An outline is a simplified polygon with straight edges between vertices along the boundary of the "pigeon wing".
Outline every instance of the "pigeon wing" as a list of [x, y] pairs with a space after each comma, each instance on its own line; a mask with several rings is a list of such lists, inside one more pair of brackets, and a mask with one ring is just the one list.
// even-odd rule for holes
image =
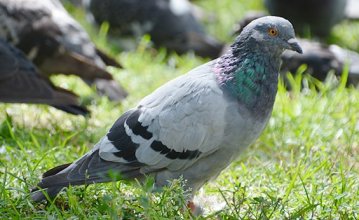
[[178, 170], [186, 168], [202, 157], [216, 151], [222, 141], [225, 124], [225, 114], [226, 104], [222, 91], [218, 86], [214, 74], [206, 72], [202, 73], [204, 66], [184, 76], [178, 78], [170, 82], [142, 100], [138, 107], [127, 112], [117, 120], [106, 136], [99, 143], [99, 153], [101, 158], [107, 161], [117, 162], [127, 164], [135, 163], [142, 164], [143, 170], [154, 170], [161, 169]]

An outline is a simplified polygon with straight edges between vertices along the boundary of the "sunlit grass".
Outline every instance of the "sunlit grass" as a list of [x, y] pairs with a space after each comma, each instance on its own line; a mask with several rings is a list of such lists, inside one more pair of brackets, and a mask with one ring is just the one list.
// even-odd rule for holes
[[[50, 219], [67, 218], [146, 219], [187, 219], [193, 217], [184, 208], [186, 196], [181, 187], [182, 182], [177, 181], [167, 188], [156, 192], [152, 188], [153, 180], [149, 179], [143, 184], [132, 182], [122, 182], [81, 187], [73, 187], [58, 197], [54, 203], [33, 204], [29, 198], [29, 191], [39, 180], [41, 173], [54, 166], [73, 161], [93, 147], [112, 124], [123, 112], [137, 104], [139, 100], [167, 81], [207, 61], [190, 53], [181, 56], [161, 50], [156, 52], [148, 43], [148, 38], [144, 36], [136, 50], [120, 52], [106, 38], [105, 27], [100, 34], [91, 25], [86, 25], [92, 37], [100, 46], [113, 54], [123, 65], [124, 69], [108, 68], [131, 95], [121, 104], [110, 103], [106, 98], [99, 97], [78, 78], [59, 76], [52, 78], [57, 85], [73, 90], [82, 97], [82, 102], [88, 106], [92, 113], [89, 118], [72, 116], [47, 106], [17, 104], [0, 104], [0, 219], [46, 218]], [[301, 76], [291, 78], [293, 91], [287, 92], [281, 82], [272, 116], [266, 129], [259, 139], [241, 155], [239, 159], [220, 175], [216, 181], [208, 184], [200, 194], [197, 200], [204, 205], [205, 217], [198, 218], [224, 219], [359, 219], [359, 90], [354, 88], [344, 88], [342, 82], [331, 79], [323, 84], [307, 77], [303, 88], [301, 82]], [[220, 39], [229, 41], [232, 24], [241, 17], [248, 9], [261, 7], [257, 1], [235, 1], [203, 0], [198, 3], [214, 14], [214, 21], [207, 21], [208, 30]], [[335, 28], [341, 33], [334, 33], [333, 37], [338, 43], [354, 50], [359, 50], [358, 42], [359, 34], [358, 24], [345, 23]], [[85, 24], [83, 14], [78, 10], [72, 9], [73, 13]]]

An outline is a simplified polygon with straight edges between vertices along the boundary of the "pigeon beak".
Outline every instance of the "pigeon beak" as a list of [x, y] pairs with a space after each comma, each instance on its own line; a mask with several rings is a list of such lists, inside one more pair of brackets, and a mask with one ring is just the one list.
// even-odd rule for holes
[[295, 51], [301, 54], [303, 53], [302, 49], [297, 40], [298, 39], [292, 38], [287, 41], [289, 47], [288, 49]]

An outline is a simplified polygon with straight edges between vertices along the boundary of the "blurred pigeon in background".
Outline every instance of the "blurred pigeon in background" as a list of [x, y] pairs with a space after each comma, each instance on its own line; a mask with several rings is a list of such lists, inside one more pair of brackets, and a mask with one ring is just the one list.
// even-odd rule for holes
[[359, 85], [359, 54], [353, 51], [348, 50], [340, 47], [336, 45], [326, 45], [318, 42], [302, 39], [304, 40], [299, 40], [301, 46], [303, 50], [303, 54], [292, 53], [291, 51], [285, 51], [282, 55], [282, 66], [281, 70], [282, 74], [286, 74], [287, 70], [295, 74], [297, 70], [301, 65], [306, 64], [307, 68], [306, 72], [310, 74], [314, 77], [322, 81], [326, 79], [328, 72], [333, 71], [336, 76], [340, 76], [343, 72], [345, 65], [348, 65], [348, 71], [349, 69], [347, 85]]
[[192, 189], [193, 194], [207, 182], [214, 178], [234, 160], [249, 145], [258, 138], [270, 118], [277, 90], [280, 55], [286, 49], [302, 52], [296, 40], [293, 28], [289, 21], [278, 17], [265, 17], [254, 21], [245, 28], [232, 45], [230, 50], [225, 54], [217, 59], [200, 66], [160, 87], [141, 101], [138, 106], [126, 112], [117, 120], [109, 131], [98, 143], [94, 148], [75, 162], [56, 167], [46, 172], [41, 181], [32, 192], [32, 200], [39, 201], [46, 199], [45, 191], [51, 199], [63, 188], [72, 185], [78, 185], [112, 181], [110, 174], [119, 173], [121, 177], [128, 179], [137, 178], [141, 180], [147, 175], [153, 175], [155, 179], [155, 184], [160, 187], [169, 183], [168, 181], [182, 177], [187, 181], [185, 186]]
[[188, 0], [97, 0], [86, 0], [86, 4], [88, 9], [92, 14], [95, 21], [99, 24], [104, 22], [108, 22], [110, 26], [110, 32], [114, 35], [133, 35], [137, 37], [145, 34], [149, 34], [153, 42], [156, 46], [165, 47], [180, 53], [184, 53], [189, 51], [193, 51], [199, 56], [215, 58], [219, 56], [223, 44], [208, 35], [193, 13], [193, 8], [191, 4]]
[[123, 88], [118, 83], [114, 81], [110, 73], [106, 71], [105, 61], [108, 65], [120, 66], [117, 62], [100, 51], [90, 40], [88, 35], [82, 27], [68, 14], [59, 1], [55, 0], [0, 0], [0, 36], [20, 49], [27, 55], [43, 73], [47, 75], [60, 73], [77, 75], [89, 84], [95, 84], [99, 93], [108, 96], [110, 100], [119, 101], [125, 98], [127, 94]]
[[309, 33], [314, 36], [323, 37], [328, 37], [333, 26], [341, 21], [345, 18], [345, 12], [347, 0], [264, 0], [266, 7], [271, 15], [281, 16], [291, 21], [296, 30], [298, 34], [304, 35]]
[[88, 114], [88, 110], [85, 108], [79, 105], [76, 95], [64, 89], [55, 86], [46, 78], [40, 75], [36, 68], [26, 57], [22, 52], [5, 41], [0, 38], [0, 102], [11, 103], [30, 103], [47, 104], [71, 114], [80, 115], [84, 115]]

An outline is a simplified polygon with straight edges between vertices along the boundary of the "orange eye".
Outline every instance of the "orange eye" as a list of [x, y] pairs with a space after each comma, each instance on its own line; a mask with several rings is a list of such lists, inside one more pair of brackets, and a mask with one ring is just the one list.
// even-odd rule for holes
[[278, 34], [278, 30], [274, 28], [269, 28], [268, 30], [268, 34], [273, 37], [277, 36]]

